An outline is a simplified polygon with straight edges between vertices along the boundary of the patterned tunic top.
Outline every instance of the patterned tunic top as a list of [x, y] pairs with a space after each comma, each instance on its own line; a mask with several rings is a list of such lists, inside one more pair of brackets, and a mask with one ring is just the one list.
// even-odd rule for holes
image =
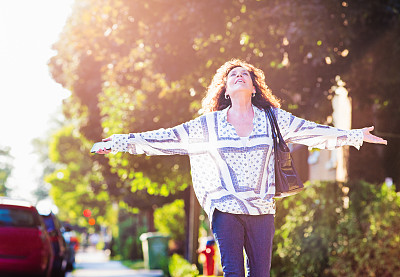
[[[253, 124], [253, 129], [248, 139], [243, 141], [237, 134], [233, 126], [227, 120], [227, 112], [229, 108], [219, 111], [209, 113], [172, 128], [139, 133], [112, 135], [112, 152], [128, 152], [132, 154], [161, 155], [169, 155], [178, 154], [189, 155], [190, 159], [192, 180], [195, 193], [199, 202], [211, 221], [214, 208], [227, 213], [256, 215], [265, 214], [275, 214], [275, 204], [274, 200], [275, 188], [273, 140], [269, 121], [265, 111], [253, 106], [254, 113]], [[361, 129], [347, 130], [341, 130], [333, 127], [317, 124], [294, 116], [290, 113], [276, 107], [274, 111], [284, 140], [288, 143], [297, 143], [320, 149], [332, 149], [346, 145], [351, 145], [359, 149], [363, 142], [363, 134]]]

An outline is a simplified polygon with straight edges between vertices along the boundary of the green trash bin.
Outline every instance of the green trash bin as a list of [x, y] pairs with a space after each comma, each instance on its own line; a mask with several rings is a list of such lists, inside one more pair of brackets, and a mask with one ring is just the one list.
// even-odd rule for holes
[[151, 232], [147, 233], [143, 233], [140, 237], [142, 244], [144, 263], [145, 269], [163, 269], [168, 261], [168, 245], [169, 237], [158, 233], [154, 233]]

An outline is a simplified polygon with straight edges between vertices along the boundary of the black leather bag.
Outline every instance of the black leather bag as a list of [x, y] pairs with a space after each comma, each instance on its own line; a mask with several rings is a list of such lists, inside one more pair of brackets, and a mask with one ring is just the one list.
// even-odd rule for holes
[[278, 124], [272, 108], [267, 108], [266, 113], [269, 119], [271, 127], [274, 143], [275, 165], [275, 186], [276, 190], [275, 194], [275, 198], [280, 198], [289, 196], [294, 195], [302, 191], [304, 188], [303, 182], [300, 179], [294, 167], [289, 147], [288, 147], [283, 138], [280, 132]]

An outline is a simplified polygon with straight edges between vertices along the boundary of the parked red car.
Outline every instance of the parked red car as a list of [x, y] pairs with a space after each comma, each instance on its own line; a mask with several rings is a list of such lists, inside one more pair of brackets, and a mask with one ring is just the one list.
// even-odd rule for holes
[[71, 271], [74, 269], [75, 265], [75, 257], [76, 253], [79, 248], [79, 242], [75, 232], [69, 224], [65, 224], [63, 228], [63, 236], [65, 240], [67, 247], [67, 271]]
[[7, 276], [11, 274], [16, 274], [24, 276], [38, 276], [49, 277], [51, 272], [53, 260], [53, 253], [49, 235], [48, 234], [44, 223], [36, 208], [28, 202], [2, 197], [0, 197], [0, 276]]
[[54, 254], [54, 258], [52, 272], [52, 277], [65, 277], [67, 269], [68, 257], [67, 246], [64, 238], [62, 232], [62, 226], [60, 222], [54, 213], [51, 212], [47, 214], [41, 214], [42, 217], [48, 231]]

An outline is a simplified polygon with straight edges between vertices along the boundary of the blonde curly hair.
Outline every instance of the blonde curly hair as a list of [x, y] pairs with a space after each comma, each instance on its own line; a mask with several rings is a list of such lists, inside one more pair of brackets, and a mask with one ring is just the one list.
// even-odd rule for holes
[[252, 104], [261, 109], [264, 109], [268, 107], [280, 107], [280, 101], [277, 97], [273, 95], [271, 91], [265, 83], [265, 76], [262, 70], [240, 59], [232, 59], [224, 63], [216, 72], [211, 83], [207, 89], [206, 95], [202, 101], [202, 112], [204, 113], [222, 110], [231, 105], [231, 99], [225, 99], [226, 83], [227, 76], [232, 69], [238, 67], [242, 67], [249, 71], [254, 86], [256, 90], [256, 94], [252, 99]]

